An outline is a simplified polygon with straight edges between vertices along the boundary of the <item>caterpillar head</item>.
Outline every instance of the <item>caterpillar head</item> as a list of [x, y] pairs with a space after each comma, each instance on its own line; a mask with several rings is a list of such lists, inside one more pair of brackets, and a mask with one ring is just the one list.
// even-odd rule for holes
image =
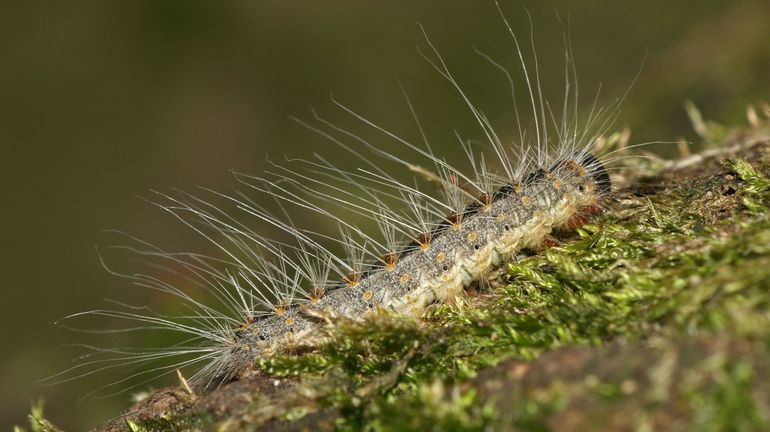
[[585, 171], [589, 181], [595, 185], [595, 192], [597, 196], [601, 196], [605, 195], [611, 191], [611, 180], [604, 166], [597, 157], [590, 153], [585, 153], [578, 159], [580, 165]]
[[595, 213], [598, 209], [598, 202], [601, 197], [607, 195], [611, 189], [611, 180], [604, 166], [598, 158], [590, 153], [579, 153], [570, 159], [562, 160], [554, 164], [552, 171], [557, 173], [556, 177], [563, 180], [565, 187], [569, 192], [578, 213]]

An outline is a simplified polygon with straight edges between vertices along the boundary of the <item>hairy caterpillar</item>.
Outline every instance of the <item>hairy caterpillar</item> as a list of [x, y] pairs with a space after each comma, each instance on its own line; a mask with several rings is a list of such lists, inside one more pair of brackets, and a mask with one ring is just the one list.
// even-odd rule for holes
[[[271, 226], [295, 239], [293, 243], [263, 237], [260, 232], [194, 196], [169, 197], [164, 209], [180, 217], [196, 231], [222, 248], [223, 258], [215, 259], [189, 254], [185, 256], [152, 249], [144, 251], [184, 270], [198, 285], [215, 294], [222, 304], [216, 306], [198, 301], [183, 289], [149, 276], [131, 276], [137, 283], [177, 296], [192, 309], [186, 316], [170, 317], [134, 310], [87, 312], [139, 321], [144, 325], [175, 330], [193, 337], [184, 344], [156, 352], [118, 352], [124, 363], [188, 356], [185, 361], [169, 361], [169, 370], [197, 362], [205, 364], [191, 379], [203, 385], [247, 375], [255, 359], [296, 343], [308, 343], [320, 327], [338, 317], [357, 319], [379, 308], [418, 317], [427, 305], [436, 301], [450, 301], [460, 294], [462, 287], [478, 279], [523, 248], [540, 245], [551, 230], [566, 227], [593, 212], [611, 186], [604, 165], [612, 160], [597, 153], [597, 140], [612, 124], [614, 112], [599, 110], [580, 123], [575, 112], [577, 95], [567, 75], [564, 108], [555, 114], [542, 98], [536, 71], [526, 65], [515, 37], [511, 34], [522, 61], [534, 123], [534, 132], [521, 127], [516, 145], [499, 136], [481, 111], [468, 100], [435, 50], [437, 70], [455, 86], [468, 105], [496, 158], [493, 163], [478, 155], [464, 139], [458, 140], [469, 159], [473, 172], [466, 174], [432, 152], [429, 145], [413, 145], [339, 104], [355, 118], [432, 163], [432, 181], [440, 186], [437, 193], [398, 179], [361, 155], [360, 148], [392, 160], [386, 151], [337, 126], [318, 118], [323, 134], [361, 160], [362, 170], [345, 173], [324, 159], [297, 163], [304, 171], [277, 166], [275, 173], [264, 178], [238, 176], [241, 181], [265, 195], [253, 202], [241, 196], [226, 196], [261, 225]], [[329, 219], [340, 227], [338, 238], [296, 227], [290, 216], [297, 211], [312, 212]], [[381, 233], [374, 233], [345, 220], [336, 213], [335, 205], [377, 223]], [[271, 213], [262, 206], [264, 198], [278, 199], [288, 210]], [[341, 244], [348, 254], [342, 259], [333, 250]], [[85, 368], [99, 369], [99, 363], [84, 363]], [[405, 161], [397, 161], [417, 171], [417, 166]], [[404, 209], [394, 207], [392, 201], [400, 201]]]

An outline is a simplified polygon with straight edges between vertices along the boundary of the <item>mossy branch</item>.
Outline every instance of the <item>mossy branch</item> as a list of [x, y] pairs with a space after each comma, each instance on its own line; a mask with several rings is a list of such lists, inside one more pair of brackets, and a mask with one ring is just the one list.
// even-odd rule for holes
[[509, 263], [496, 288], [470, 291], [463, 304], [435, 305], [418, 321], [383, 313], [362, 322], [347, 322], [330, 330], [331, 341], [310, 352], [279, 355], [260, 361], [261, 376], [227, 385], [197, 399], [181, 389], [163, 389], [99, 430], [358, 430], [539, 430], [714, 429], [756, 430], [770, 428], [770, 175], [770, 134], [765, 123], [723, 137], [724, 147], [713, 148], [696, 163], [672, 164], [655, 172], [639, 171], [630, 176], [639, 180], [616, 193], [610, 210], [590, 224], [560, 238], [560, 245]]

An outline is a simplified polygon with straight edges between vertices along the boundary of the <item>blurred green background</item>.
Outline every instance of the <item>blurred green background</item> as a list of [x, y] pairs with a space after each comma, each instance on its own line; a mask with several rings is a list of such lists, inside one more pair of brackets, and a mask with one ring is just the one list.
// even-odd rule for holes
[[[356, 124], [329, 103], [329, 92], [358, 111], [412, 139], [419, 138], [399, 89], [400, 80], [411, 98], [435, 147], [454, 146], [453, 129], [460, 129], [466, 137], [482, 136], [445, 81], [420, 57], [415, 46], [426, 46], [414, 21], [421, 22], [459, 80], [473, 93], [475, 102], [499, 125], [511, 121], [506, 84], [473, 50], [474, 45], [508, 66], [516, 65], [512, 46], [492, 1], [307, 1], [239, 2], [168, 1], [41, 2], [5, 0], [0, 7], [0, 170], [3, 200], [0, 215], [3, 277], [0, 370], [0, 426], [22, 423], [32, 400], [45, 398], [47, 417], [69, 430], [81, 430], [116, 415], [129, 404], [130, 392], [104, 399], [78, 400], [91, 390], [121, 377], [120, 373], [100, 375], [52, 387], [40, 387], [33, 382], [67, 367], [79, 350], [66, 345], [91, 339], [52, 324], [63, 315], [104, 306], [105, 297], [157, 306], [158, 299], [110, 275], [100, 266], [94, 246], [115, 244], [116, 239], [102, 232], [113, 227], [175, 249], [207, 252], [181, 225], [135, 196], [151, 197], [150, 189], [194, 189], [197, 184], [225, 191], [237, 187], [228, 170], [259, 174], [265, 167], [265, 157], [301, 156], [311, 150], [334, 156], [334, 148], [289, 119], [292, 114], [309, 120], [311, 105], [341, 125]], [[694, 137], [681, 104], [691, 98], [707, 117], [734, 124], [744, 123], [746, 105], [770, 98], [770, 4], [766, 1], [699, 1], [628, 0], [623, 2], [503, 1], [505, 13], [522, 37], [530, 31], [523, 5], [532, 13], [544, 84], [557, 96], [561, 93], [561, 29], [555, 14], [569, 16], [584, 105], [589, 105], [597, 84], [604, 84], [600, 100], [606, 102], [623, 93], [647, 58], [640, 76], [624, 104], [618, 125], [632, 127], [631, 143]], [[146, 339], [120, 340], [128, 344], [150, 343]]]

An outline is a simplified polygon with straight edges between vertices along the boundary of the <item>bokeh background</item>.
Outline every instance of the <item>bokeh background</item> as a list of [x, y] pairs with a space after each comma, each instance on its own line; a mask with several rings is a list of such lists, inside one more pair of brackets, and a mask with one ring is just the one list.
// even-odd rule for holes
[[[475, 102], [499, 125], [511, 120], [506, 85], [472, 49], [476, 46], [507, 66], [515, 65], [512, 46], [492, 1], [275, 1], [271, 2], [153, 1], [56, 2], [7, 0], [0, 4], [0, 233], [2, 277], [0, 372], [0, 427], [23, 423], [32, 400], [45, 398], [47, 417], [69, 430], [83, 430], [117, 414], [130, 403], [130, 391], [108, 398], [81, 398], [92, 389], [120, 378], [120, 373], [99, 375], [51, 387], [38, 386], [34, 381], [66, 368], [80, 351], [67, 345], [91, 339], [53, 324], [66, 314], [104, 306], [105, 296], [154, 306], [163, 301], [108, 274], [100, 265], [94, 247], [116, 243], [102, 231], [114, 227], [178, 250], [210, 251], [176, 221], [136, 197], [151, 197], [149, 190], [194, 189], [197, 184], [225, 191], [238, 187], [229, 170], [260, 173], [267, 157], [302, 156], [313, 150], [334, 156], [334, 148], [290, 119], [290, 115], [310, 119], [309, 105], [341, 125], [356, 123], [330, 104], [329, 92], [363, 114], [413, 139], [419, 138], [398, 87], [402, 82], [435, 145], [452, 151], [454, 128], [471, 137], [481, 135], [447, 83], [421, 58], [415, 46], [426, 46], [415, 21], [421, 22], [459, 80], [473, 93]], [[622, 108], [618, 126], [631, 126], [631, 143], [684, 138], [697, 142], [681, 105], [690, 98], [707, 117], [729, 124], [743, 124], [747, 104], [770, 98], [770, 2], [729, 0], [700, 1], [628, 0], [622, 2], [502, 1], [505, 14], [524, 38], [530, 30], [524, 7], [532, 14], [544, 86], [561, 93], [562, 30], [556, 16], [569, 17], [584, 106], [588, 106], [598, 83], [604, 85], [599, 101], [606, 103], [624, 92], [641, 68], [641, 73]], [[146, 337], [119, 341], [126, 344], [153, 344]], [[671, 146], [656, 146], [654, 150], [671, 154]], [[174, 383], [171, 376], [156, 385]]]

